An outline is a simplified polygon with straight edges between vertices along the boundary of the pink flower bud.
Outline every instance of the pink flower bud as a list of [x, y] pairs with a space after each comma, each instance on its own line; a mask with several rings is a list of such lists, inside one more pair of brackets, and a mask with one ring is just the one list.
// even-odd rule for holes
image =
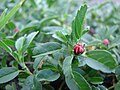
[[108, 39], [104, 39], [103, 42], [104, 45], [108, 45], [109, 44], [109, 40]]
[[17, 26], [14, 30], [14, 32], [19, 32], [19, 28]]
[[85, 45], [78, 43], [80, 44], [75, 45], [74, 50], [74, 54], [76, 55], [81, 54], [85, 51], [84, 46]]

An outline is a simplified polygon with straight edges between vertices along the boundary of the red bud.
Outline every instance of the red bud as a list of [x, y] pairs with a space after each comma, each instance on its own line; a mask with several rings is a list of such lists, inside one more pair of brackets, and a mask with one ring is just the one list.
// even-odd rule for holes
[[84, 46], [85, 45], [78, 43], [80, 44], [75, 45], [74, 50], [74, 54], [77, 54], [75, 55], [81, 54], [85, 51]]
[[104, 45], [108, 45], [109, 44], [109, 40], [108, 39], [104, 39], [103, 42]]

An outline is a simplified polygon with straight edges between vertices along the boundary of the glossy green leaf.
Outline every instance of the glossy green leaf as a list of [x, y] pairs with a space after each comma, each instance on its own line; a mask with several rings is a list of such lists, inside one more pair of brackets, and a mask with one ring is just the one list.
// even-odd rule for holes
[[56, 66], [52, 64], [43, 64], [42, 67], [44, 69], [48, 69], [49, 68], [51, 70], [58, 72], [59, 71], [57, 66]]
[[34, 75], [33, 82], [33, 90], [43, 90], [42, 87], [41, 83], [39, 82], [35, 76]]
[[15, 41], [14, 41], [10, 39], [3, 39], [3, 41], [6, 45], [10, 46], [14, 46], [15, 45]]
[[1, 47], [9, 53], [12, 54], [12, 50], [9, 46], [4, 43], [4, 41], [0, 40], [0, 47]]
[[38, 33], [39, 32], [33, 32], [31, 33], [27, 36], [25, 41], [24, 46], [25, 49], [29, 47], [30, 44]]
[[25, 0], [23, 0], [14, 7], [12, 9], [0, 22], [0, 30], [3, 28], [8, 21], [18, 10], [21, 6]]
[[0, 21], [5, 17], [7, 10], [8, 9], [5, 9], [0, 16]]
[[65, 35], [64, 36], [62, 32], [55, 32], [57, 33], [52, 36], [57, 39], [58, 39], [58, 40], [66, 43], [68, 41]]
[[29, 78], [28, 76], [23, 85], [23, 88], [20, 90], [32, 90], [33, 84], [33, 76], [29, 76]]
[[9, 30], [13, 30], [17, 27], [16, 26], [13, 22], [8, 22], [6, 25], [6, 26]]
[[76, 72], [73, 72], [73, 77], [75, 81], [76, 81], [79, 86], [81, 90], [91, 90], [91, 88], [89, 84], [82, 75]]
[[21, 37], [18, 39], [17, 40], [15, 43], [15, 46], [18, 52], [22, 52], [20, 51], [22, 50], [26, 39], [26, 35], [22, 37]]
[[40, 44], [35, 47], [33, 51], [34, 56], [32, 57], [37, 57], [49, 54], [51, 54], [61, 49], [62, 48], [61, 44], [60, 44], [56, 42], [49, 42], [41, 44]]
[[87, 65], [92, 68], [96, 70], [101, 70], [103, 72], [107, 73], [111, 73], [113, 71], [107, 67], [103, 64], [97, 61], [90, 58], [86, 58], [85, 60]]
[[65, 77], [65, 79], [66, 83], [70, 90], [91, 90], [90, 86], [89, 85], [82, 75], [79, 75], [81, 74], [73, 71], [72, 70], [72, 66], [71, 66], [73, 58], [73, 56], [70, 56], [66, 57], [63, 63], [63, 70]]
[[47, 17], [42, 19], [39, 24], [41, 25], [39, 26], [44, 26], [44, 24], [53, 19], [55, 19], [59, 17], [57, 16], [53, 16], [51, 17]]
[[101, 77], [90, 77], [89, 80], [92, 84], [102, 84], [103, 82], [103, 78]]
[[36, 25], [31, 25], [25, 26], [21, 31], [20, 29], [20, 34], [24, 34], [30, 32], [28, 31], [33, 31], [37, 29], [37, 22]]
[[64, 28], [59, 26], [46, 26], [42, 28], [42, 31], [46, 33], [47, 34], [54, 34], [59, 31], [60, 32], [61, 30], [62, 32]]
[[82, 32], [82, 36], [83, 35], [89, 32], [89, 30], [88, 29], [84, 29]]
[[25, 51], [29, 46], [35, 37], [38, 33], [39, 32], [33, 32], [31, 33], [27, 36], [25, 35], [21, 37], [18, 39], [17, 40], [15, 43], [15, 48], [16, 46], [17, 51], [21, 52], [22, 50]]
[[75, 25], [75, 20], [73, 20], [72, 23], [72, 29], [71, 36], [71, 40], [76, 41], [77, 39], [75, 33], [76, 28]]
[[38, 81], [53, 81], [57, 80], [60, 76], [60, 74], [56, 72], [51, 71], [53, 70], [47, 69], [43, 69], [45, 70], [41, 70], [37, 73], [36, 77]]
[[115, 86], [115, 89], [113, 90], [119, 90], [120, 88], [120, 82], [119, 80]]
[[109, 72], [114, 70], [116, 66], [117, 65], [115, 60], [111, 53], [105, 50], [92, 50], [94, 51], [90, 51], [85, 54], [90, 58], [87, 58], [86, 61], [87, 65], [97, 70], [100, 70], [104, 72]]
[[108, 89], [101, 85], [96, 86], [98, 87], [92, 86], [92, 90], [108, 90]]
[[82, 34], [83, 24], [85, 16], [87, 9], [87, 5], [83, 5], [85, 6], [81, 6], [80, 11], [79, 9], [75, 18], [75, 21], [74, 20], [73, 25], [75, 23], [75, 29], [72, 30], [75, 30], [75, 35], [78, 40], [80, 38]]
[[19, 73], [18, 69], [14, 67], [7, 67], [0, 69], [0, 83], [5, 83], [15, 78]]

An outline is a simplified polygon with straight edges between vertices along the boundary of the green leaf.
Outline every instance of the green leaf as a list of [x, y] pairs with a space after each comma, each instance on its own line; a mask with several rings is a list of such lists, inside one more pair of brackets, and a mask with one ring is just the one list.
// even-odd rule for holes
[[0, 16], [0, 21], [5, 17], [7, 10], [6, 8]]
[[89, 42], [87, 46], [97, 46], [101, 44], [103, 42], [100, 40], [96, 39], [94, 40]]
[[86, 59], [82, 56], [79, 56], [77, 57], [78, 61], [78, 66], [80, 67], [85, 65], [86, 63], [84, 59]]
[[71, 36], [71, 40], [76, 41], [77, 39], [75, 33], [76, 28], [75, 25], [75, 20], [73, 20], [72, 23], [72, 29]]
[[11, 84], [7, 84], [5, 87], [5, 90], [16, 90], [16, 86], [15, 82], [11, 82]]
[[10, 39], [3, 39], [3, 41], [6, 45], [10, 46], [14, 46], [15, 45], [15, 41], [14, 41]]
[[61, 32], [55, 32], [57, 33], [53, 35], [53, 37], [61, 41], [66, 43], [68, 41], [65, 35]]
[[37, 6], [37, 5], [35, 1], [36, 0], [30, 0], [31, 5], [36, 8]]
[[116, 83], [118, 84], [115, 85], [115, 89], [113, 90], [119, 90], [120, 88], [120, 81]]
[[41, 25], [39, 26], [45, 26], [43, 25], [51, 20], [56, 19], [59, 17], [57, 16], [50, 16], [52, 17], [47, 17], [42, 19], [39, 24]]
[[50, 8], [56, 1], [57, 0], [47, 0], [47, 3]]
[[26, 33], [33, 32], [31, 31], [36, 31], [37, 30], [39, 25], [39, 21], [38, 20], [34, 20], [32, 21], [28, 24], [24, 26], [25, 27], [20, 30], [20, 34], [23, 35]]
[[79, 74], [79, 73], [72, 71], [72, 66], [71, 66], [73, 58], [73, 56], [69, 56], [67, 57], [66, 57], [63, 63], [63, 72], [65, 76], [65, 79], [66, 83], [70, 90], [91, 90], [90, 86], [89, 85], [82, 75]]
[[37, 45], [38, 46], [34, 48], [33, 52], [34, 56], [32, 57], [36, 58], [34, 57], [39, 57], [44, 55], [51, 54], [61, 49], [62, 48], [61, 44], [60, 44], [56, 42], [49, 42], [45, 43]]
[[33, 40], [34, 38], [38, 33], [39, 32], [34, 32], [30, 33], [28, 36], [24, 35], [23, 37], [21, 37], [18, 39], [17, 40], [15, 43], [15, 46], [17, 50], [17, 51], [21, 52], [22, 50], [23, 52], [26, 51], [26, 50], [29, 46]]
[[85, 60], [87, 65], [92, 68], [96, 70], [101, 70], [103, 72], [107, 73], [111, 73], [113, 71], [111, 70], [103, 64], [97, 61], [90, 58], [86, 58]]
[[38, 25], [37, 27], [37, 23], [36, 25], [29, 25], [25, 26], [21, 31], [20, 29], [20, 34], [22, 34], [22, 35], [26, 33], [31, 32], [37, 29]]
[[89, 32], [89, 29], [85, 28], [87, 29], [85, 29], [82, 31], [82, 35], [83, 35]]
[[26, 46], [23, 48], [27, 49], [35, 37], [38, 33], [39, 32], [33, 32], [29, 34], [26, 38], [24, 46]]
[[117, 64], [114, 58], [111, 53], [105, 50], [92, 50], [94, 51], [90, 51], [85, 54], [90, 58], [86, 58], [86, 61], [87, 65], [97, 70], [100, 70], [104, 72], [110, 72], [114, 70]]
[[105, 34], [106, 38], [110, 38], [111, 34], [112, 36], [114, 32], [115, 33], [116, 30], [118, 30], [119, 26], [117, 25], [113, 25], [113, 26], [108, 28], [107, 32]]
[[16, 27], [14, 23], [12, 22], [10, 22], [6, 24], [6, 27], [10, 30], [14, 30]]
[[21, 37], [18, 39], [17, 40], [15, 43], [15, 46], [18, 52], [22, 52], [20, 51], [22, 50], [26, 39], [26, 35], [22, 37]]
[[19, 3], [13, 8], [12, 9], [0, 22], [0, 30], [3, 28], [8, 21], [18, 10], [21, 6], [25, 0], [23, 0]]
[[93, 90], [109, 90], [107, 88], [102, 85], [98, 85], [97, 87], [93, 86], [92, 89]]
[[13, 86], [8, 84], [8, 85], [5, 86], [5, 90], [15, 90], [15, 86], [14, 88]]
[[75, 22], [75, 28], [72, 30], [76, 30], [71, 32], [75, 32], [75, 35], [77, 39], [81, 39], [80, 38], [82, 35], [83, 24], [85, 16], [87, 9], [87, 5], [83, 5], [85, 6], [81, 6], [80, 10], [78, 10], [77, 15], [75, 18], [75, 21], [73, 22], [73, 26]]
[[7, 67], [7, 57], [8, 59], [7, 55], [4, 55], [1, 60], [1, 69], [3, 67]]
[[63, 27], [57, 26], [46, 26], [42, 28], [42, 31], [46, 33], [44, 34], [54, 34], [59, 31], [59, 32], [63, 32], [63, 29], [65, 31]]
[[59, 72], [58, 67], [53, 64], [43, 64], [42, 67], [44, 69], [48, 69], [49, 67], [49, 69], [54, 71]]
[[103, 82], [103, 78], [101, 77], [91, 77], [87, 79], [93, 84], [102, 84]]
[[77, 72], [73, 72], [73, 76], [75, 81], [76, 81], [79, 86], [81, 90], [91, 90], [90, 86], [83, 76]]
[[117, 46], [120, 44], [120, 36], [117, 37], [111, 41], [110, 48]]
[[15, 78], [19, 73], [18, 69], [14, 67], [8, 67], [0, 69], [0, 83], [5, 83]]
[[108, 90], [105, 86], [101, 85], [98, 85], [99, 89], [102, 90]]
[[6, 38], [6, 34], [4, 32], [0, 32], [0, 37], [2, 38]]
[[67, 57], [66, 57], [63, 63], [63, 71], [65, 76], [69, 76], [72, 72], [72, 67], [71, 66], [73, 58], [73, 56], [69, 56]]
[[39, 65], [41, 61], [44, 57], [38, 57], [36, 58], [35, 59], [33, 65], [34, 70], [35, 69], [38, 69]]
[[33, 82], [33, 90], [43, 90], [42, 87], [41, 83], [39, 82], [35, 76], [34, 75]]
[[29, 76], [29, 78], [28, 76], [23, 85], [23, 88], [20, 90], [32, 90], [33, 84], [33, 76]]
[[36, 77], [38, 81], [53, 81], [57, 80], [60, 76], [60, 74], [52, 71], [53, 70], [47, 69], [43, 69], [45, 70], [41, 70], [38, 72], [37, 73]]
[[27, 78], [24, 83], [23, 86], [24, 87], [20, 90], [42, 90], [42, 86], [40, 82], [37, 80], [35, 76], [31, 76], [27, 77]]
[[100, 90], [98, 87], [92, 86], [92, 90]]
[[115, 70], [115, 73], [118, 80], [120, 80], [120, 66], [117, 66]]
[[0, 40], [0, 47], [1, 47], [6, 50], [9, 54], [12, 54], [12, 50], [9, 46], [4, 43], [4, 41]]

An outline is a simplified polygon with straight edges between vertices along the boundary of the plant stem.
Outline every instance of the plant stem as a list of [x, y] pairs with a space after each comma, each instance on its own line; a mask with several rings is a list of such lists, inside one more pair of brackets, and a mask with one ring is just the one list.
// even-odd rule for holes
[[32, 75], [32, 74], [28, 68], [25, 64], [24, 62], [20, 64], [23, 69], [25, 69], [26, 73], [30, 74], [28, 75]]
[[26, 65], [25, 66], [26, 72], [31, 75], [32, 75], [32, 74]]

